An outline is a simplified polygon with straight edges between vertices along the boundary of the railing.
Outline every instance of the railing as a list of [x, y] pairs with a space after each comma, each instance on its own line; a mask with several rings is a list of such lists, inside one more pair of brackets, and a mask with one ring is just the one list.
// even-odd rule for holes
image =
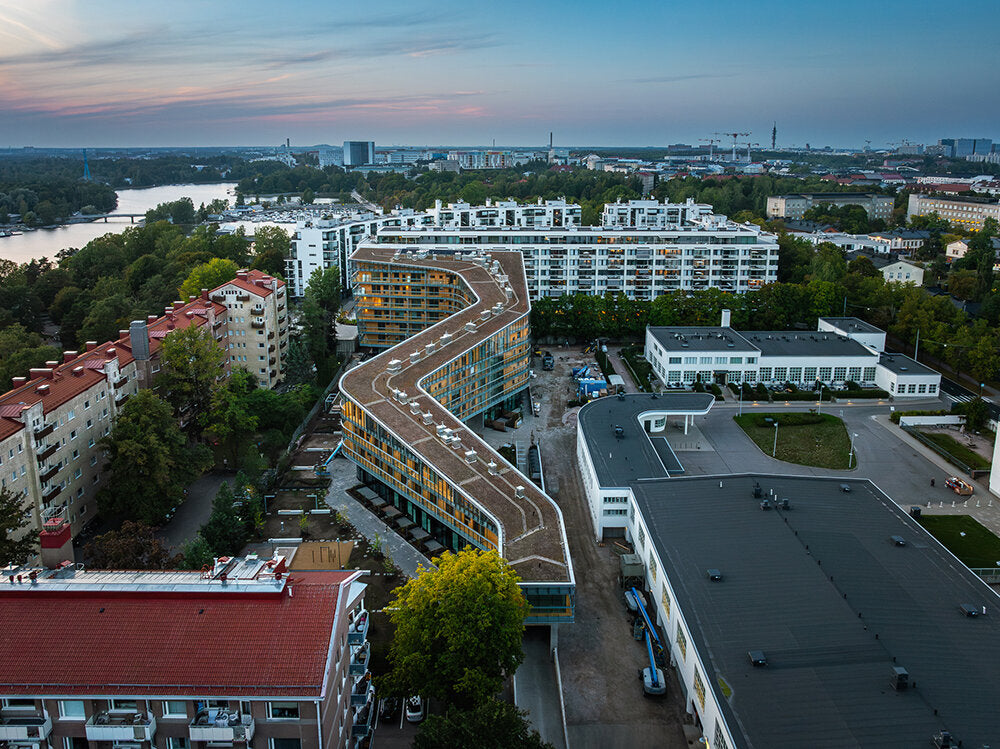
[[1000, 584], [1000, 568], [970, 568], [970, 570], [988, 584]]
[[47, 712], [34, 710], [27, 711], [11, 710], [4, 710], [0, 717], [0, 741], [38, 743], [48, 738], [52, 728], [52, 721]]
[[362, 676], [367, 672], [370, 649], [370, 644], [366, 641], [363, 646], [352, 655], [349, 667], [349, 675], [354, 676]]
[[128, 376], [122, 376], [114, 382], [114, 388], [119, 389], [124, 386], [128, 383]]
[[252, 319], [250, 324], [252, 328], [261, 329], [265, 327], [265, 321], [262, 319]]
[[156, 720], [150, 713], [102, 712], [94, 715], [86, 722], [85, 729], [87, 741], [151, 741], [156, 731]]
[[51, 466], [42, 473], [40, 474], [39, 478], [40, 482], [44, 484], [46, 483], [57, 474], [58, 470], [58, 466]]
[[62, 487], [57, 485], [43, 493], [43, 503], [51, 503], [51, 501], [61, 493]]
[[374, 688], [369, 678], [357, 683], [352, 689], [350, 697], [350, 703], [352, 707], [357, 707], [365, 705], [374, 695]]
[[352, 645], [361, 645], [366, 640], [369, 624], [369, 618], [367, 610], [362, 610], [349, 626], [348, 637], [348, 643]]
[[355, 709], [352, 726], [352, 737], [358, 738], [367, 736], [370, 732], [372, 720], [374, 712], [374, 700], [370, 699], [362, 706]]
[[264, 315], [264, 307], [261, 305], [256, 305], [251, 308], [251, 315]]
[[200, 711], [194, 720], [189, 725], [189, 739], [193, 741], [230, 743], [235, 742], [251, 742], [255, 731], [255, 722], [251, 715], [211, 709]]
[[38, 462], [42, 463], [54, 454], [59, 447], [58, 443], [52, 443], [54, 444], [42, 446], [40, 451], [36, 455]]
[[34, 431], [33, 435], [36, 440], [42, 439], [48, 435], [53, 431], [55, 427], [55, 423], [50, 423], [42, 426], [38, 429]]
[[973, 468], [959, 459], [942, 447], [926, 437], [918, 430], [908, 425], [901, 424], [900, 428], [912, 437], [920, 442], [924, 445], [938, 454], [970, 476], [974, 478], [976, 473]]

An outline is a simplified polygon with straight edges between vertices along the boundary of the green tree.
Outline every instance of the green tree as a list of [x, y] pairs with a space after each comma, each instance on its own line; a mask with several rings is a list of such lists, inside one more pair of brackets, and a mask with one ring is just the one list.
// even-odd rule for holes
[[212, 512], [206, 524], [202, 526], [199, 532], [215, 556], [240, 554], [248, 539], [246, 525], [236, 505], [237, 501], [232, 488], [227, 482], [223, 482], [212, 502]]
[[229, 259], [215, 258], [193, 268], [178, 290], [179, 298], [186, 301], [190, 296], [198, 296], [203, 289], [211, 290], [235, 278], [239, 269], [236, 263]]
[[442, 747], [475, 747], [479, 749], [552, 749], [552, 745], [542, 740], [538, 732], [532, 728], [527, 719], [527, 713], [506, 702], [495, 699], [489, 699], [469, 710], [449, 709], [445, 715], [429, 715], [421, 725], [413, 743], [414, 749], [438, 749]]
[[191, 569], [195, 570], [202, 569], [207, 565], [211, 565], [213, 560], [213, 553], [211, 547], [200, 533], [193, 538], [183, 544], [181, 548], [181, 557], [178, 567], [182, 569]]
[[250, 410], [250, 394], [257, 389], [256, 378], [245, 369], [241, 368], [234, 371], [224, 384], [216, 388], [212, 394], [209, 409], [206, 415], [206, 427], [221, 443], [225, 444], [230, 455], [233, 467], [237, 465], [247, 438], [255, 432], [259, 420]]
[[217, 386], [217, 378], [222, 375], [225, 358], [225, 353], [213, 337], [210, 330], [191, 325], [185, 328], [172, 331], [163, 340], [161, 351], [161, 372], [156, 383], [174, 408], [186, 421], [189, 431], [199, 434], [203, 425], [202, 421], [210, 406], [213, 394]]
[[98, 569], [131, 569], [136, 570], [159, 569], [172, 569], [177, 567], [180, 558], [173, 555], [155, 535], [155, 528], [141, 522], [126, 520], [119, 529], [109, 531], [96, 537], [83, 548], [83, 555], [87, 566]]
[[489, 699], [499, 692], [505, 676], [513, 673], [524, 658], [521, 644], [528, 607], [519, 585], [519, 577], [495, 551], [470, 549], [453, 554], [447, 552], [437, 559], [437, 569], [421, 569], [416, 577], [397, 590], [394, 603], [389, 609], [395, 632], [389, 655], [391, 670], [384, 678], [383, 685], [393, 695], [419, 694], [462, 707], [471, 707]]
[[315, 193], [311, 188], [307, 187], [302, 193], [301, 198], [301, 203], [306, 205], [314, 203], [315, 198]]
[[312, 273], [304, 295], [302, 307], [302, 318], [305, 330], [305, 337], [309, 351], [316, 365], [321, 385], [325, 385], [333, 374], [332, 360], [336, 349], [336, 333], [335, 322], [341, 299], [339, 270], [335, 265], [325, 269], [319, 268]]
[[9, 386], [13, 377], [27, 375], [29, 369], [43, 366], [46, 361], [60, 359], [60, 353], [56, 347], [43, 346], [41, 337], [38, 333], [30, 332], [21, 325], [14, 323], [0, 329], [0, 385]]
[[24, 505], [24, 497], [19, 494], [15, 495], [5, 488], [0, 488], [0, 566], [25, 564], [34, 553], [37, 542], [37, 535], [30, 530], [30, 512]]
[[316, 376], [316, 368], [308, 350], [298, 336], [291, 340], [284, 363], [285, 384], [289, 386], [314, 382]]
[[290, 250], [290, 236], [282, 227], [261, 226], [255, 229], [253, 246], [254, 254], [251, 268], [261, 270], [273, 276], [285, 276], [285, 259], [288, 255]]
[[102, 511], [154, 525], [163, 521], [171, 509], [183, 502], [183, 488], [211, 463], [209, 453], [203, 446], [189, 447], [178, 426], [170, 406], [150, 390], [142, 389], [129, 398], [121, 410], [110, 434], [100, 442], [109, 461], [104, 486], [97, 496]]

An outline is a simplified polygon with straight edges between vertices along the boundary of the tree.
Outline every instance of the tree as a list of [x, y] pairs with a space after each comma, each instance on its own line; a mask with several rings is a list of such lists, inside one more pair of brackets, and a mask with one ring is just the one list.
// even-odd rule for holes
[[34, 553], [37, 542], [36, 534], [30, 530], [30, 511], [24, 507], [22, 495], [12, 493], [4, 487], [0, 489], [0, 533], [0, 566], [17, 565], [24, 564]]
[[189, 448], [169, 405], [150, 390], [142, 389], [129, 398], [121, 410], [110, 434], [100, 441], [109, 461], [105, 485], [97, 496], [102, 511], [154, 525], [163, 521], [171, 509], [183, 502], [183, 487], [210, 464], [210, 456], [203, 446]]
[[232, 465], [237, 465], [246, 437], [253, 434], [258, 424], [258, 418], [249, 411], [249, 397], [253, 390], [257, 389], [256, 378], [245, 369], [241, 368], [233, 372], [227, 382], [214, 390], [206, 417], [206, 428], [222, 442], [227, 444], [231, 455]]
[[236, 263], [228, 259], [214, 258], [209, 261], [193, 268], [188, 276], [179, 288], [178, 293], [181, 300], [186, 300], [191, 296], [199, 296], [203, 288], [210, 290], [234, 279], [239, 269]]
[[163, 340], [161, 351], [162, 372], [157, 380], [157, 386], [163, 390], [167, 399], [178, 413], [186, 419], [189, 431], [199, 435], [203, 425], [202, 421], [210, 406], [213, 394], [217, 386], [216, 380], [223, 372], [225, 353], [213, 337], [210, 330], [191, 325], [185, 328], [172, 331]]
[[280, 227], [260, 226], [255, 229], [253, 246], [254, 254], [252, 268], [261, 270], [273, 276], [285, 276], [285, 258], [289, 255], [290, 245], [290, 238], [287, 232]]
[[305, 205], [312, 204], [315, 199], [315, 194], [312, 189], [307, 187], [302, 193], [301, 198], [301, 203]]
[[495, 551], [468, 549], [455, 554], [446, 552], [437, 561], [437, 569], [421, 569], [416, 577], [397, 590], [389, 616], [395, 627], [395, 635], [390, 651], [391, 671], [384, 677], [383, 684], [389, 693], [399, 695], [418, 694], [435, 698], [460, 707], [472, 707], [492, 698], [501, 688], [504, 676], [514, 672], [524, 658], [521, 643], [528, 606], [519, 585], [519, 577]]
[[312, 274], [305, 292], [302, 307], [306, 342], [318, 372], [320, 384], [325, 385], [333, 374], [333, 368], [330, 360], [336, 349], [336, 333], [335, 322], [341, 299], [339, 270], [335, 265], [325, 269], [317, 268]]
[[420, 727], [413, 744], [414, 749], [436, 749], [440, 747], [475, 747], [479, 749], [552, 749], [552, 745], [542, 740], [538, 732], [531, 727], [525, 711], [518, 710], [514, 705], [494, 699], [490, 699], [469, 710], [449, 709], [445, 715], [429, 715]]
[[232, 488], [227, 482], [223, 482], [212, 502], [212, 512], [206, 524], [202, 526], [199, 532], [215, 556], [224, 555], [238, 555], [248, 539], [246, 526], [236, 506], [236, 499]]
[[200, 569], [212, 563], [213, 559], [212, 549], [203, 536], [199, 533], [192, 539], [184, 543], [181, 548], [181, 557], [178, 567], [182, 569]]
[[84, 547], [83, 554], [88, 566], [97, 569], [132, 569], [139, 570], [176, 568], [179, 561], [154, 534], [156, 529], [144, 523], [126, 520], [118, 530], [112, 530], [96, 537]]
[[288, 352], [284, 360], [285, 384], [289, 386], [314, 382], [316, 375], [316, 368], [308, 350], [299, 337], [293, 337], [289, 345]]

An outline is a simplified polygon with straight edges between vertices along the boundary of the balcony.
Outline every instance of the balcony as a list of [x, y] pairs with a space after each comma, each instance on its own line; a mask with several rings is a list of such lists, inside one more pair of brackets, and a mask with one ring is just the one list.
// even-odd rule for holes
[[267, 339], [270, 340], [274, 339], [275, 335], [276, 334], [272, 331], [267, 334]]
[[370, 650], [370, 644], [366, 641], [361, 648], [360, 648], [352, 655], [349, 667], [349, 676], [364, 676], [368, 669], [369, 656]]
[[108, 712], [99, 712], [91, 717], [85, 725], [86, 737], [88, 741], [101, 741], [132, 742], [151, 741], [156, 729], [156, 722], [154, 717], [148, 713]]
[[271, 356], [273, 357], [269, 357], [268, 364], [271, 366], [276, 365], [277, 361], [276, 357]]
[[211, 708], [199, 711], [195, 719], [189, 726], [189, 737], [190, 741], [221, 743], [245, 742], [249, 744], [253, 737], [255, 730], [255, 721], [250, 715], [227, 711], [223, 709]]
[[268, 352], [271, 353], [275, 352], [276, 348], [275, 344], [270, 344], [267, 349]]
[[42, 439], [50, 434], [55, 428], [55, 424], [51, 423], [45, 425], [34, 431], [33, 435], [36, 441]]
[[236, 299], [242, 302], [246, 302], [250, 300], [250, 294], [247, 292], [241, 292], [236, 295]]
[[257, 304], [259, 305], [254, 305], [251, 309], [251, 314], [259, 316], [264, 314], [264, 306]]
[[130, 393], [118, 392], [115, 393], [114, 399], [115, 403], [119, 406], [123, 405], [126, 400], [130, 397]]
[[38, 743], [47, 739], [52, 729], [52, 722], [47, 712], [34, 710], [17, 710], [7, 709], [0, 714], [0, 741], [11, 742], [25, 742]]
[[39, 478], [41, 483], [45, 484], [57, 474], [59, 469], [57, 465], [53, 465], [40, 474]]
[[226, 319], [223, 317], [216, 317], [212, 324], [213, 328], [217, 328], [226, 322]]
[[225, 294], [220, 292], [220, 293], [211, 294], [210, 299], [215, 302], [221, 303], [225, 302], [226, 296]]
[[265, 322], [263, 319], [253, 318], [250, 323], [251, 327], [257, 329], [263, 329], [265, 326]]
[[56, 452], [59, 446], [58, 441], [50, 445], [42, 445], [37, 447], [36, 458], [40, 464], [44, 462]]
[[348, 631], [348, 643], [351, 645], [362, 645], [366, 640], [369, 624], [368, 612], [363, 609], [353, 616]]
[[370, 733], [372, 720], [374, 712], [374, 698], [369, 698], [367, 702], [354, 710], [351, 735], [355, 738], [361, 738], [366, 737]]
[[125, 386], [129, 381], [127, 376], [122, 376], [114, 382], [114, 388], [119, 389]]
[[283, 312], [286, 308], [286, 306], [284, 302], [281, 302], [277, 307], [278, 312]]
[[47, 504], [52, 502], [62, 491], [62, 487], [57, 485], [43, 492], [43, 502]]
[[352, 707], [362, 707], [374, 698], [374, 688], [370, 679], [363, 679], [353, 686], [350, 697], [350, 703]]

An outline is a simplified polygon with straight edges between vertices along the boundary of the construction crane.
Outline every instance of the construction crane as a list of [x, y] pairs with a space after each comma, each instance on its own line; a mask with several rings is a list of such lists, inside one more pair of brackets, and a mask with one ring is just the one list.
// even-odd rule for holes
[[714, 157], [713, 146], [717, 143], [721, 143], [720, 139], [712, 138], [704, 138], [699, 140], [701, 142], [705, 142], [709, 144], [710, 152], [710, 161], [714, 161]]
[[866, 146], [865, 148], [865, 152], [869, 152], [871, 150], [870, 145], [872, 141], [869, 139], [865, 139]]
[[753, 143], [747, 142], [745, 145], [747, 149], [747, 164], [752, 163], [751, 152], [751, 147], [760, 147], [760, 143]]
[[752, 134], [749, 132], [717, 132], [713, 135], [730, 137], [733, 139], [732, 152], [732, 161], [736, 162], [736, 154], [737, 142], [740, 137], [747, 137]]

